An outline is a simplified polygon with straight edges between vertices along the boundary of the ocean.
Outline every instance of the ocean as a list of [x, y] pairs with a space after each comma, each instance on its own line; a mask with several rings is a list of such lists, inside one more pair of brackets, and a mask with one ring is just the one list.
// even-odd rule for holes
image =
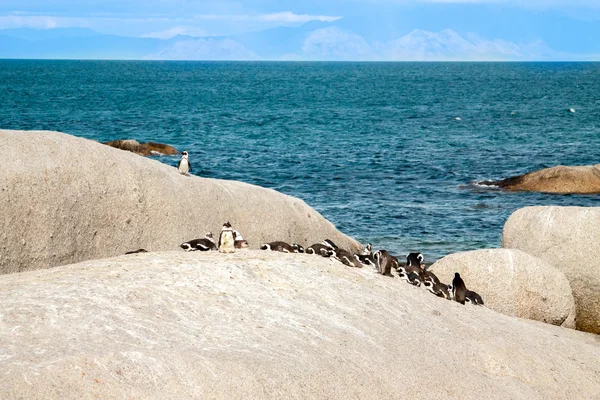
[[[350, 236], [398, 255], [420, 250], [428, 263], [453, 252], [500, 246], [503, 225], [512, 211], [530, 205], [600, 206], [599, 196], [515, 193], [477, 186], [478, 181], [504, 178], [555, 165], [583, 165], [600, 163], [600, 63], [382, 63], [67, 61], [0, 60], [0, 129], [54, 130], [101, 141], [129, 139], [167, 143], [189, 152], [195, 174], [205, 177], [238, 180], [274, 189], [301, 198]], [[175, 166], [179, 157], [158, 157], [163, 162]]]

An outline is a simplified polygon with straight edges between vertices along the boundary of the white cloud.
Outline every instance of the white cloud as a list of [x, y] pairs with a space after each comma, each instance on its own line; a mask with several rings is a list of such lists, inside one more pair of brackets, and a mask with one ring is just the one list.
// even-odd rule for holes
[[6, 16], [0, 16], [0, 29], [17, 28], [24, 27], [42, 29], [49, 29], [54, 28], [59, 26], [60, 19], [50, 16], [33, 16], [11, 15]]
[[224, 39], [220, 40], [212, 39], [198, 39], [194, 40], [185, 40], [177, 42], [170, 46], [154, 54], [148, 55], [145, 59], [158, 60], [254, 60], [259, 59], [257, 55], [242, 45], [230, 39]]
[[303, 14], [296, 14], [289, 11], [281, 12], [266, 14], [198, 14], [193, 16], [194, 19], [201, 20], [212, 20], [235, 21], [245, 21], [285, 23], [290, 23], [299, 24], [313, 21], [332, 22], [343, 18], [339, 16], [313, 15]]
[[279, 22], [300, 23], [304, 23], [312, 21], [331, 22], [341, 19], [343, 17], [337, 16], [311, 15], [303, 14], [295, 14], [291, 12], [287, 11], [278, 13], [266, 14], [258, 17], [260, 21], [271, 22]]

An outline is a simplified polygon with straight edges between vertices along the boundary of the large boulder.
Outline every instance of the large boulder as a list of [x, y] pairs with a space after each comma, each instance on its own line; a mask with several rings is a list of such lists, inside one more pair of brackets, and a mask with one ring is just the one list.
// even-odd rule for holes
[[51, 399], [119, 398], [163, 399], [209, 398], [214, 399], [343, 399], [430, 398], [505, 399], [589, 398], [600, 392], [600, 340], [594, 335], [499, 314], [487, 308], [462, 305], [436, 297], [397, 278], [383, 277], [370, 268], [356, 269], [316, 256], [253, 251], [232, 254], [168, 252], [140, 254], [0, 277], [0, 399], [42, 398]]
[[527, 207], [516, 211], [508, 219], [503, 230], [502, 247], [512, 249], [518, 249], [540, 258], [564, 272], [570, 283], [575, 300], [577, 312], [577, 329], [600, 334], [600, 207], [540, 207]]
[[482, 184], [498, 186], [507, 190], [522, 191], [528, 191], [563, 194], [600, 194], [600, 164], [592, 166], [556, 166], [509, 178], [499, 181], [492, 182], [488, 181]]
[[178, 249], [182, 242], [203, 236], [207, 230], [218, 234], [224, 222], [230, 221], [235, 229], [239, 230], [254, 249], [264, 242], [280, 240], [308, 245], [329, 238], [349, 250], [360, 250], [360, 244], [336, 230], [334, 226], [301, 200], [267, 189], [239, 182], [200, 178], [196, 176], [183, 176], [173, 167], [92, 141], [55, 132], [0, 131], [0, 203], [2, 210], [0, 217], [0, 273], [8, 273], [54, 266], [117, 255], [141, 248], [152, 250]]
[[459, 272], [469, 289], [475, 291], [483, 297], [486, 306], [502, 314], [541, 321], [555, 325], [571, 328], [575, 328], [575, 305], [569, 282], [562, 272], [540, 259], [518, 250], [496, 249], [488, 249], [451, 254], [434, 263], [430, 269], [443, 282], [451, 283], [455, 272]]
[[102, 143], [115, 148], [132, 152], [142, 156], [163, 155], [173, 155], [178, 154], [177, 149], [172, 146], [160, 143], [150, 142], [141, 143], [135, 140], [130, 139], [126, 140], [116, 140]]

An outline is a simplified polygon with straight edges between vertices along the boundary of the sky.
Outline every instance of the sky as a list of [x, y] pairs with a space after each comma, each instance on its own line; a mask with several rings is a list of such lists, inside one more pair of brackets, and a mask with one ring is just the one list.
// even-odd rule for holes
[[198, 40], [178, 45], [187, 49], [200, 43], [205, 47], [210, 40], [201, 38], [229, 37], [226, 47], [241, 49], [246, 56], [257, 57], [264, 53], [259, 43], [249, 48], [234, 36], [283, 27], [296, 28], [308, 23], [321, 24], [315, 30], [307, 33], [302, 44], [276, 57], [291, 59], [360, 59], [377, 60], [400, 59], [416, 53], [423, 57], [448, 58], [450, 53], [460, 51], [475, 59], [597, 59], [600, 54], [600, 45], [596, 43], [600, 33], [600, 0], [301, 0], [240, 0], [236, 1], [148, 0], [0, 0], [0, 30], [14, 28], [89, 28], [104, 34], [144, 38], [170, 39], [179, 35], [190, 36]]

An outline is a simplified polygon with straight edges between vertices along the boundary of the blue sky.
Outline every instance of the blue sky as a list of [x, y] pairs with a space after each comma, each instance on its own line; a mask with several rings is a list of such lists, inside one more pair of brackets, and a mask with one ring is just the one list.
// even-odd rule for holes
[[[134, 1], [112, 0], [1, 0], [0, 5], [0, 29], [27, 27], [42, 29], [80, 27], [114, 35], [167, 39], [181, 34], [199, 38], [229, 36], [235, 41], [235, 35], [281, 27], [297, 27], [310, 22], [325, 24], [306, 36], [300, 50], [292, 49], [283, 58], [293, 59], [401, 59], [409, 54], [447, 58], [451, 52], [462, 52], [475, 59], [598, 59], [600, 47], [597, 43], [600, 32], [600, 0], [304, 0], [300, 1], [278, 0], [201, 1], [179, 0], [138, 0]], [[227, 46], [244, 47], [243, 54], [252, 58], [261, 53], [260, 43], [248, 49], [243, 44], [228, 42]]]

